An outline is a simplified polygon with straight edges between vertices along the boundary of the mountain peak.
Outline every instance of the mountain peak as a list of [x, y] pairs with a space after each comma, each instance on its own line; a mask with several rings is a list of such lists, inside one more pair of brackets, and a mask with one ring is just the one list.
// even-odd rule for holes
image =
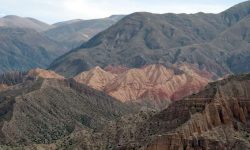
[[50, 28], [51, 26], [46, 23], [40, 21], [33, 18], [27, 18], [13, 15], [10, 15], [6, 16], [2, 18], [0, 18], [0, 27], [17, 28], [22, 28], [22, 29], [24, 28], [36, 30], [36, 31], [41, 32], [46, 30]]
[[79, 74], [73, 79], [77, 81], [77, 82], [85, 84], [89, 86], [98, 90], [103, 90], [107, 83], [108, 83], [113, 79], [115, 78], [115, 75], [111, 73], [107, 72], [100, 67], [98, 65], [90, 70], [85, 72], [83, 72]]
[[3, 18], [8, 19], [16, 19], [19, 18], [17, 19], [21, 18], [23, 18], [15, 15], [6, 15], [8, 16], [4, 16]]

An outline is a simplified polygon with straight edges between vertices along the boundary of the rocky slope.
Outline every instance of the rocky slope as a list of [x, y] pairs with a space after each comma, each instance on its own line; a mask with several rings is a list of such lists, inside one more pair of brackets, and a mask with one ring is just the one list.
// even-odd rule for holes
[[[239, 73], [249, 71], [248, 59], [247, 50], [248, 45], [247, 38], [243, 38], [248, 35], [249, 20], [247, 18], [250, 6], [250, 2], [247, 1], [231, 8], [219, 14], [206, 14], [202, 13], [192, 14], [162, 14], [140, 13], [135, 13], [127, 16], [116, 24], [103, 32], [95, 36], [79, 48], [61, 57], [53, 62], [49, 68], [67, 76], [71, 76], [90, 69], [95, 66], [105, 67], [109, 65], [118, 65], [130, 67], [141, 67], [147, 64], [163, 63], [168, 64], [173, 64], [183, 62], [199, 65], [200, 68], [205, 68], [211, 72], [213, 72], [220, 76], [230, 73]], [[228, 41], [225, 32], [230, 32], [236, 26], [240, 26], [240, 30], [236, 30], [232, 34], [231, 32]], [[237, 49], [237, 52], [230, 51], [229, 48]], [[241, 23], [245, 19], [245, 28]], [[229, 63], [234, 61], [234, 65]], [[240, 61], [235, 60], [240, 59]]]
[[127, 102], [132, 101], [141, 102], [145, 101], [150, 102], [155, 106], [160, 106], [165, 101], [173, 100], [177, 100], [192, 93], [197, 92], [205, 86], [206, 86], [209, 81], [212, 77], [212, 75], [204, 70], [203, 71], [199, 70], [194, 67], [190, 65], [184, 64], [173, 67], [166, 67], [163, 65], [159, 64], [157, 65], [149, 65], [142, 68], [136, 69], [129, 69], [122, 73], [115, 74], [104, 70], [99, 67], [95, 67], [89, 71], [81, 73], [74, 78], [78, 82], [83, 83], [91, 87], [105, 92], [111, 96], [123, 102]]
[[82, 43], [87, 41], [95, 35], [100, 32], [106, 29], [114, 24], [118, 21], [123, 17], [125, 17], [122, 15], [116, 15], [101, 19], [87, 20], [79, 20], [81, 19], [62, 22], [54, 24], [52, 28], [44, 32], [45, 35], [54, 40], [64, 45], [70, 50], [74, 48], [79, 47]]
[[83, 130], [87, 132], [93, 132], [101, 129], [107, 122], [125, 114], [133, 112], [133, 109], [128, 107], [115, 99], [101, 92], [99, 92], [88, 87], [71, 80], [46, 79], [42, 78], [32, 79], [30, 78], [19, 84], [10, 87], [6, 90], [0, 92], [0, 134], [1, 138], [0, 140], [1, 144], [16, 145], [27, 145], [36, 143], [41, 144], [51, 143], [68, 135], [79, 130]]
[[[213, 83], [208, 86], [202, 91], [172, 104], [165, 110], [155, 115], [140, 126], [136, 134], [138, 141], [131, 142], [124, 147], [135, 147], [139, 146], [138, 143], [142, 144], [143, 149], [151, 150], [162, 149], [172, 150], [177, 149], [250, 149], [249, 136], [249, 105], [250, 99], [249, 95], [250, 83], [250, 75], [232, 76], [227, 79]], [[148, 144], [144, 143], [148, 140]]]
[[250, 74], [244, 74], [246, 75], [231, 76], [226, 79], [209, 84], [203, 91], [171, 104], [168, 108], [158, 113], [154, 112], [148, 112], [142, 111], [135, 115], [126, 115], [117, 120], [110, 123], [99, 133], [95, 133], [90, 135], [83, 131], [75, 133], [50, 145], [34, 145], [24, 148], [29, 149], [47, 148], [54, 149], [58, 148], [63, 149], [120, 149], [161, 150], [171, 150], [188, 149], [192, 150], [201, 149], [226, 149], [243, 150], [250, 148], [249, 136], [249, 110], [250, 99], [249, 95], [250, 83]]
[[96, 67], [90, 70], [91, 71], [84, 72], [80, 74], [73, 78], [77, 81], [77, 82], [85, 84], [95, 89], [100, 90], [104, 90], [104, 89], [108, 83], [109, 83], [118, 75], [110, 73], [105, 71], [99, 67]]

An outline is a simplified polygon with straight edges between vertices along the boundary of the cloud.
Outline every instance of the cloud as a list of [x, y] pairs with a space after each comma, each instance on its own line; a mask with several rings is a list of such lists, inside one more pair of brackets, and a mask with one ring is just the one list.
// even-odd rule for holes
[[36, 18], [40, 20], [46, 21], [51, 23], [65, 20], [76, 19], [80, 18], [85, 19], [101, 18], [116, 14], [129, 14], [135, 12], [142, 11], [146, 11], [154, 13], [166, 13], [170, 12], [177, 13], [195, 13], [200, 11], [212, 13], [217, 13], [224, 10], [229, 7], [244, 0], [202, 0], [204, 1], [192, 0], [187, 1], [185, 0], [166, 1], [160, 0], [24, 0], [20, 1], [14, 0], [0, 0], [0, 9], [4, 14], [13, 15], [26, 16]]

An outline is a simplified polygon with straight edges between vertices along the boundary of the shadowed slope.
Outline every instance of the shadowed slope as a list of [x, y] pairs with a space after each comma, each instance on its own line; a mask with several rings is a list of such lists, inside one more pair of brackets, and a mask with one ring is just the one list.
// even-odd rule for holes
[[13, 145], [18, 144], [45, 143], [50, 143], [80, 129], [89, 130], [100, 130], [107, 121], [112, 120], [122, 115], [134, 111], [123, 104], [116, 100], [100, 92], [94, 90], [70, 80], [44, 79], [40, 78], [33, 81], [28, 80], [21, 84], [15, 85], [0, 93], [0, 104], [1, 110], [0, 115], [1, 137], [1, 143], [7, 144], [8, 143]]

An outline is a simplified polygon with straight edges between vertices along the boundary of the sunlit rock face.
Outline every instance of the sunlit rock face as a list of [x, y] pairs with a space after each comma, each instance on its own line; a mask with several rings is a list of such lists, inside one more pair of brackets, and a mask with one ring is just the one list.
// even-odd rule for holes
[[169, 67], [159, 64], [155, 64], [153, 65], [149, 65], [139, 68], [126, 69], [119, 67], [117, 69], [113, 67], [110, 69], [104, 70], [99, 67], [95, 67], [89, 71], [83, 72], [78, 75], [74, 78], [77, 82], [83, 83], [95, 89], [103, 91], [107, 93], [111, 96], [123, 102], [135, 102], [133, 101], [141, 102], [145, 100], [150, 101], [155, 104], [162, 102], [162, 100], [168, 101], [173, 100], [173, 101], [178, 100], [192, 93], [197, 92], [205, 86], [206, 86], [212, 77], [212, 75], [204, 70], [200, 70], [193, 66], [192, 65], [184, 64]]

